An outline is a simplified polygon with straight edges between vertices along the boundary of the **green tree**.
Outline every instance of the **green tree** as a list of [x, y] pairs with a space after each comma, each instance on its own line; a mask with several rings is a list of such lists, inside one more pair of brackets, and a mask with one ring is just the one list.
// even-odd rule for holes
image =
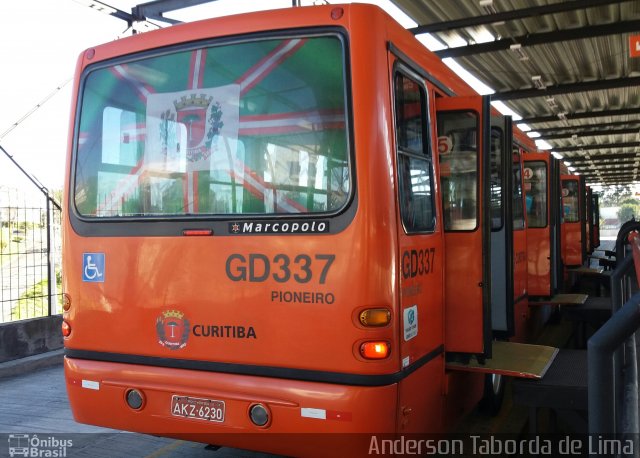
[[640, 205], [636, 202], [634, 203], [627, 202], [621, 205], [617, 213], [620, 224], [630, 220], [633, 218], [639, 219], [640, 215]]
[[632, 190], [630, 186], [611, 186], [603, 189], [600, 193], [600, 207], [604, 207], [619, 206], [622, 202], [632, 198], [633, 194]]

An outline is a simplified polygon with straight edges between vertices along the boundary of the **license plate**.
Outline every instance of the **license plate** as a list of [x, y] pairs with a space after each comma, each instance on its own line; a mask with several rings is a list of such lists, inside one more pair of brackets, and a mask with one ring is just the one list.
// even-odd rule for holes
[[225, 417], [225, 405], [224, 401], [184, 396], [172, 395], [171, 414], [178, 417], [199, 419], [201, 420], [217, 422], [223, 422]]

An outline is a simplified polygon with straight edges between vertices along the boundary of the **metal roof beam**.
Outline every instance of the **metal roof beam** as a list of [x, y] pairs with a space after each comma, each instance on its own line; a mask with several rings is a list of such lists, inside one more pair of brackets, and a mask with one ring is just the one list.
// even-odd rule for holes
[[624, 180], [628, 180], [631, 181], [633, 180], [633, 176], [632, 174], [630, 175], [618, 176], [616, 175], [600, 177], [598, 176], [585, 176], [585, 179], [602, 179], [604, 183], [609, 183], [609, 180], [616, 180], [616, 182]]
[[101, 1], [97, 0], [86, 0], [81, 2], [78, 2], [94, 10], [111, 16], [122, 20], [126, 22], [130, 27], [137, 19], [131, 14], [113, 7]]
[[[576, 125], [547, 128], [531, 129], [543, 135], [563, 132], [580, 134], [583, 133], [588, 134], [597, 130], [595, 129], [612, 127], [633, 125], [640, 124], [640, 120], [622, 121], [603, 123]], [[639, 129], [635, 128], [637, 132]]]
[[601, 166], [594, 168], [587, 167], [586, 163], [581, 165], [577, 164], [573, 164], [573, 165], [579, 173], [590, 174], [594, 174], [598, 172], [603, 172], [611, 170], [616, 171], [620, 171], [631, 170], [635, 168], [634, 163], [624, 165], [624, 168], [604, 169]]
[[521, 123], [532, 124], [544, 122], [554, 122], [593, 118], [602, 117], [640, 114], [640, 107], [634, 108], [626, 108], [588, 112], [576, 113], [567, 113], [560, 117], [557, 115], [523, 118], [519, 121], [515, 121], [516, 124]]
[[613, 161], [621, 159], [631, 159], [636, 157], [636, 153], [621, 153], [617, 154], [611, 154], [595, 155], [591, 154], [588, 159], [586, 156], [566, 157], [563, 159], [573, 163], [575, 162], [588, 161], [590, 160], [594, 162], [605, 161]]
[[505, 38], [489, 42], [457, 47], [435, 51], [433, 52], [441, 58], [451, 57], [455, 58], [481, 54], [482, 53], [494, 52], [508, 50], [515, 45], [525, 47], [543, 44], [575, 40], [590, 38], [600, 36], [615, 35], [632, 32], [637, 32], [640, 28], [640, 20], [634, 20], [630, 21], [624, 21], [617, 23], [600, 25], [548, 32]]
[[[600, 164], [593, 168], [587, 164], [579, 164], [573, 163], [572, 167], [575, 167], [578, 172], [583, 173], [581, 172], [588, 173], [596, 173], [596, 171], [604, 172], [610, 170], [628, 170], [634, 168], [635, 161], [629, 162], [619, 162], [620, 167], [614, 167], [610, 169], [603, 169], [604, 165], [609, 165], [607, 164]], [[615, 164], [618, 165], [618, 163]]]
[[[633, 167], [624, 166], [620, 165], [621, 166], [616, 166], [612, 167], [604, 168], [601, 167], [596, 169], [591, 169], [583, 168], [587, 174], [601, 172], [599, 173], [610, 172], [629, 172], [633, 170]], [[580, 166], [576, 166], [577, 168]]]
[[499, 100], [502, 101], [526, 98], [541, 97], [546, 97], [553, 95], [600, 90], [636, 86], [640, 85], [640, 77], [631, 77], [627, 78], [621, 78], [583, 82], [578, 82], [553, 86], [548, 86], [543, 89], [539, 89], [535, 88], [505, 91], [491, 94], [491, 101]]
[[546, 140], [568, 138], [572, 138], [573, 136], [578, 134], [582, 137], [606, 135], [636, 134], [640, 133], [640, 129], [636, 127], [636, 128], [615, 129], [590, 131], [574, 132], [576, 131], [571, 132], [555, 134], [550, 134], [542, 135], [542, 138]]
[[632, 0], [576, 0], [568, 2], [568, 1], [551, 4], [492, 14], [422, 25], [407, 30], [415, 34], [431, 33], [481, 25], [492, 24], [505, 21], [520, 19], [533, 16], [557, 13], [623, 2]]
[[626, 169], [628, 170], [618, 170], [604, 171], [600, 171], [597, 173], [586, 173], [578, 172], [582, 175], [587, 176], [604, 176], [602, 177], [611, 176], [630, 176], [634, 174], [634, 170], [630, 170]]
[[560, 147], [556, 147], [552, 148], [552, 150], [559, 153], [564, 152], [585, 150], [606, 149], [614, 148], [631, 147], [636, 147], [640, 146], [640, 142], [636, 141], [637, 142], [623, 142], [603, 144], [594, 144], [578, 146]]

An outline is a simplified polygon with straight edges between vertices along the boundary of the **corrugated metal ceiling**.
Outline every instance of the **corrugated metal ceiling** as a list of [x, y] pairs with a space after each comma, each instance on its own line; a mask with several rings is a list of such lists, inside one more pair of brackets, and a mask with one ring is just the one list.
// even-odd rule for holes
[[[593, 184], [629, 183], [640, 177], [638, 170], [640, 107], [640, 57], [630, 58], [629, 36], [640, 34], [640, 0], [600, 1], [601, 6], [593, 6], [598, 0], [553, 1], [545, 0], [465, 0], [445, 1], [423, 0], [391, 0], [421, 26], [442, 27], [447, 29], [430, 33], [444, 44], [463, 46], [457, 50], [470, 54], [455, 58], [457, 62], [497, 92], [496, 99], [508, 94], [517, 97], [504, 102], [522, 117], [534, 131], [540, 129], [543, 138]], [[533, 16], [496, 22], [497, 14], [514, 13], [532, 8], [542, 8]], [[507, 49], [484, 51], [498, 43], [477, 44], [487, 32], [496, 40], [505, 40]], [[486, 24], [462, 27], [448, 22], [470, 18], [487, 18]], [[538, 76], [544, 87], [531, 94], [512, 92], [536, 89], [534, 78]], [[557, 5], [576, 9], [549, 13]], [[572, 85], [590, 83], [578, 93]], [[523, 44], [518, 50], [508, 49], [509, 44]], [[590, 133], [576, 126], [594, 126]], [[533, 122], [540, 117], [553, 117], [542, 122]], [[614, 159], [601, 160], [614, 153]], [[562, 93], [550, 95], [554, 88]], [[544, 130], [565, 127], [562, 131]], [[607, 88], [612, 82], [618, 87]], [[574, 34], [585, 35], [576, 39]], [[541, 41], [549, 42], [527, 45]]]

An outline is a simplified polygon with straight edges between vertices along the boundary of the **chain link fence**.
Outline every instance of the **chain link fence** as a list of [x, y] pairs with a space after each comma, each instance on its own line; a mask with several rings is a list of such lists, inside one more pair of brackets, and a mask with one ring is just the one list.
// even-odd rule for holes
[[0, 186], [0, 323], [46, 316], [61, 313], [62, 309], [61, 229], [61, 211], [51, 197], [41, 193], [32, 195], [14, 188]]

